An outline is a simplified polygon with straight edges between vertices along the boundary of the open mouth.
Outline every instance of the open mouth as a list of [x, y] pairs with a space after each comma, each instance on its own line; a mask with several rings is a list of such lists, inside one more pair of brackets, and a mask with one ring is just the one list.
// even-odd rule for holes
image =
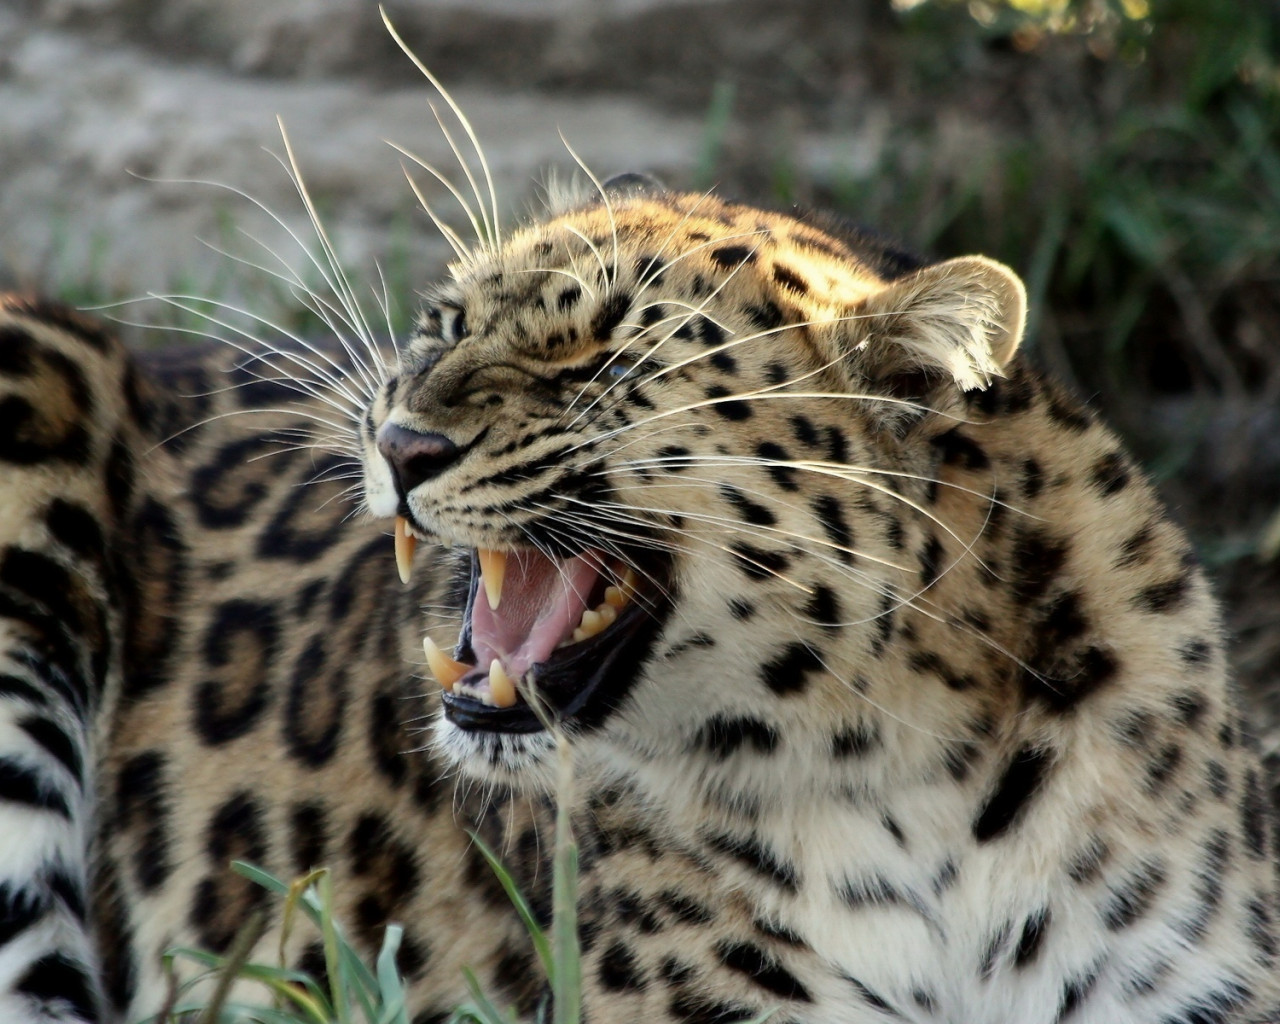
[[[462, 729], [521, 733], [538, 732], [551, 723], [571, 721], [582, 729], [598, 725], [620, 704], [646, 660], [654, 638], [670, 607], [666, 561], [647, 554], [643, 572], [624, 559], [591, 548], [560, 559], [529, 548], [504, 552], [479, 548], [472, 552], [469, 587], [458, 644], [451, 658], [427, 637], [423, 641], [429, 669], [442, 686], [445, 716]], [[402, 579], [406, 579], [414, 541], [404, 518], [396, 518], [396, 556]]]

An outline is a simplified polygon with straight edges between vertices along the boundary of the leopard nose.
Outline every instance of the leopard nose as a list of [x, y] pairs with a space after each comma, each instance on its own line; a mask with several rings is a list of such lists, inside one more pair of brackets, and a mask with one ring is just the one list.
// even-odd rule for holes
[[388, 421], [378, 429], [376, 441], [377, 449], [390, 466], [402, 498], [421, 483], [437, 476], [458, 459], [463, 451], [447, 437], [436, 433], [425, 433], [403, 427]]

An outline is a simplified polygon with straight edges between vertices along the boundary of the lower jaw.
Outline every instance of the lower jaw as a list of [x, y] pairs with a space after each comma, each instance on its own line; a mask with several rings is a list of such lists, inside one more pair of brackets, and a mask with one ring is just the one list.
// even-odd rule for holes
[[494, 708], [470, 697], [458, 696], [445, 692], [442, 698], [446, 720], [465, 731], [474, 732], [497, 732], [509, 734], [526, 734], [545, 731], [545, 726], [526, 704], [518, 704], [508, 708]]

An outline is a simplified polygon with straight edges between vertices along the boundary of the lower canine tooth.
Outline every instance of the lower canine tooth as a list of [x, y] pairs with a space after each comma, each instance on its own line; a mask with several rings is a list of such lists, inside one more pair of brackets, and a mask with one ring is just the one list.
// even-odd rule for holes
[[507, 556], [505, 552], [488, 549], [478, 549], [477, 554], [488, 605], [491, 610], [496, 610], [499, 606], [503, 588]]
[[494, 658], [491, 662], [489, 672], [489, 684], [492, 703], [499, 708], [505, 708], [513, 706], [516, 702], [516, 690], [513, 682], [507, 673], [500, 659]]
[[407, 520], [401, 516], [397, 516], [395, 520], [394, 542], [395, 546], [395, 556], [399, 577], [402, 583], [407, 585], [411, 581], [412, 567], [412, 559], [418, 539], [407, 532]]
[[430, 637], [423, 637], [423, 646], [429, 669], [434, 677], [446, 691], [453, 692], [456, 682], [469, 671], [470, 667], [458, 662], [443, 653]]

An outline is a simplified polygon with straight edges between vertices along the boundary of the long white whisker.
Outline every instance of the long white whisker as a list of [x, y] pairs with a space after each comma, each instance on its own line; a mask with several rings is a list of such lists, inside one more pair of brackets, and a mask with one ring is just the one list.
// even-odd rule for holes
[[[223, 338], [217, 339], [249, 355], [259, 357], [265, 354], [279, 356], [314, 374], [333, 391], [343, 395], [357, 407], [374, 394], [371, 382], [360, 381], [365, 390], [357, 392], [349, 388], [350, 375], [345, 372], [346, 368], [328, 353], [308, 341], [304, 337], [249, 310], [230, 303], [189, 295], [150, 293], [148, 297], [156, 299], [240, 336], [260, 346], [260, 349], [250, 349]], [[317, 362], [299, 353], [280, 348], [263, 338], [233, 324], [222, 321], [200, 309], [183, 303], [205, 303], [215, 309], [220, 309], [269, 328], [321, 361]], [[174, 331], [206, 336], [189, 328], [175, 327]]]
[[[190, 178], [158, 179], [142, 179], [173, 184], [182, 184], [213, 188], [228, 192], [254, 207], [285, 233], [303, 255], [310, 266], [318, 273], [328, 289], [336, 294], [339, 290], [326, 267], [314, 254], [298, 234], [286, 221], [263, 202], [235, 186], [209, 179]], [[270, 255], [287, 271], [289, 276], [280, 278], [295, 286], [319, 302], [319, 297], [305, 282], [294, 268], [276, 252], [247, 232], [241, 232]], [[374, 353], [375, 360], [380, 364], [381, 358], [369, 338], [361, 337], [361, 341]], [[360, 358], [343, 341], [344, 346], [358, 364]], [[359, 337], [359, 332], [355, 325], [347, 322], [351, 332]], [[248, 260], [232, 255], [234, 260], [253, 266]], [[332, 323], [327, 317], [313, 309], [332, 328]], [[284, 165], [278, 156], [270, 154], [279, 162]], [[209, 245], [215, 251], [221, 251], [215, 246]]]
[[438, 231], [445, 239], [461, 262], [468, 263], [473, 259], [473, 255], [463, 242], [460, 236], [437, 215], [406, 166], [402, 163], [401, 168], [410, 187], [422, 208]]
[[[318, 382], [301, 379], [269, 363], [259, 356], [250, 354], [247, 362], [237, 364], [237, 368], [249, 376], [250, 380], [210, 389], [204, 394], [214, 395], [232, 392], [261, 383], [274, 385], [308, 399], [320, 402], [348, 419], [351, 425], [336, 424], [326, 419], [307, 406], [276, 410], [307, 418], [311, 422], [329, 426], [336, 430], [355, 436], [355, 425], [361, 421], [356, 410], [346, 408], [328, 394], [324, 385]], [[263, 375], [252, 369], [250, 364], [255, 361], [263, 362], [282, 375], [274, 377]], [[234, 348], [236, 344], [226, 339], [217, 338], [219, 342]], [[195, 333], [179, 329], [177, 333]], [[255, 410], [234, 410], [238, 412], [259, 411]]]
[[562, 143], [575, 162], [587, 176], [598, 192], [605, 207], [611, 228], [613, 253], [612, 260], [612, 274], [605, 270], [606, 291], [617, 281], [618, 267], [619, 245], [616, 219], [610, 198], [604, 186], [560, 131], [559, 135]]
[[[988, 646], [1021, 665], [1021, 660], [981, 632], [947, 614], [929, 610], [935, 603], [927, 593], [940, 579], [973, 554], [973, 546], [984, 532], [985, 522], [970, 542], [963, 542], [963, 551], [944, 568], [933, 582], [910, 593], [900, 592], [893, 584], [806, 547], [810, 555], [818, 558], [833, 571], [893, 602], [868, 617], [840, 622], [842, 627], [866, 624], [908, 606], [938, 622], [960, 628]], [[619, 519], [649, 526], [653, 525], [636, 513], [673, 512], [677, 510], [657, 510], [620, 504], [586, 503], [571, 498], [567, 500], [583, 505], [586, 511], [578, 515], [548, 506], [540, 506], [559, 518], [569, 517], [595, 532]], [[783, 530], [769, 530], [792, 540], [850, 553], [908, 574], [911, 570], [820, 538]], [[720, 516], [693, 513], [681, 508], [679, 515], [752, 536], [757, 530], [738, 521]], [[778, 572], [749, 558], [744, 560], [807, 594], [810, 589]], [[680, 529], [679, 534], [687, 540], [697, 541], [705, 548], [725, 552], [731, 549]], [[738, 559], [743, 557], [741, 552], [732, 552]]]
[[[491, 206], [491, 222], [487, 216], [486, 221], [492, 224], [492, 235], [487, 239], [496, 247], [501, 245], [500, 214], [493, 178], [482, 148], [470, 122], [450, 94], [404, 41], [391, 22], [384, 6], [380, 5], [379, 11], [385, 26], [397, 44], [445, 101], [463, 128], [479, 161], [488, 190]], [[460, 160], [465, 170], [466, 162]], [[467, 171], [469, 180], [472, 175]]]
[[[299, 409], [285, 407], [267, 408], [260, 408], [228, 410], [205, 417], [162, 438], [143, 451], [146, 455], [160, 449], [167, 444], [189, 432], [218, 421], [231, 418], [257, 414], [262, 415], [299, 415]], [[347, 428], [316, 417], [310, 417], [323, 425], [329, 426], [340, 436], [344, 433], [348, 433]], [[352, 456], [353, 450], [345, 449], [334, 449], [335, 455]]]
[[[641, 365], [647, 360], [653, 357], [658, 350], [686, 323], [701, 312], [700, 308], [697, 312], [690, 312], [688, 316], [670, 330], [666, 335], [650, 346], [638, 361], [637, 365]], [[571, 429], [580, 421], [582, 417], [614, 390], [622, 382], [620, 381], [606, 387], [602, 394], [590, 403], [586, 407], [565, 429]], [[702, 303], [704, 307], [723, 289], [733, 280], [737, 273], [746, 265], [745, 261], [734, 268]], [[571, 411], [588, 386], [596, 380], [599, 376], [613, 362], [612, 358], [591, 380], [583, 385], [575, 396], [566, 406], [566, 412]], [[622, 351], [629, 349], [643, 335], [638, 335], [634, 338], [629, 339]]]
[[[613, 468], [642, 468], [649, 467], [666, 468], [699, 465], [726, 466], [731, 465], [769, 469], [774, 467], [832, 476], [853, 483], [862, 483], [868, 474], [900, 478], [941, 486], [987, 500], [1007, 510], [1034, 520], [1043, 518], [1011, 503], [993, 498], [990, 494], [952, 481], [904, 471], [819, 460], [796, 460], [770, 459], [754, 456], [700, 455], [692, 453], [686, 455], [660, 456], [630, 459], [614, 463]], [[762, 492], [751, 492], [774, 501], [778, 500]]]
[[576, 267], [570, 271], [562, 268], [531, 268], [513, 271], [513, 273], [523, 275], [543, 274], [548, 275], [560, 275], [568, 278], [576, 283], [594, 301], [597, 296], [595, 289], [582, 275], [577, 272]]
[[[388, 326], [388, 336], [393, 354], [399, 359], [399, 349], [394, 334], [391, 329], [392, 319], [391, 314], [392, 302], [390, 294], [390, 285], [385, 275], [380, 261], [376, 259], [374, 263], [380, 286], [380, 292], [376, 292], [370, 287], [371, 292], [374, 296], [374, 301], [378, 303], [384, 321]], [[379, 352], [377, 356], [377, 366], [381, 381], [387, 380], [387, 367]]]
[[[391, 140], [384, 140], [395, 150], [433, 176], [451, 195], [463, 210], [479, 243], [483, 246], [486, 240], [487, 222], [483, 221], [472, 209], [463, 195], [448, 177], [424, 159]], [[413, 190], [426, 205], [417, 187]], [[473, 258], [468, 249], [464, 246], [468, 260]]]
[[708, 248], [722, 245], [726, 242], [744, 238], [759, 237], [766, 232], [754, 229], [753, 230], [718, 236], [692, 246], [664, 264], [649, 280], [653, 280], [656, 276], [670, 267], [691, 257]]
[[[708, 189], [697, 200], [672, 227], [667, 236], [659, 247], [651, 261], [649, 274], [638, 281], [638, 289], [637, 296], [642, 297], [645, 292], [664, 270], [677, 261], [665, 262], [659, 262], [667, 248], [675, 239], [680, 229], [688, 223], [701, 205], [711, 196], [712, 190]], [[723, 241], [728, 239], [721, 238], [716, 241]], [[728, 236], [730, 239], [737, 236]]]
[[[861, 470], [842, 467], [838, 464], [813, 462], [805, 465], [806, 469], [817, 474], [831, 476], [847, 482], [851, 482], [882, 494], [907, 506], [933, 522], [962, 545], [966, 543], [954, 530], [939, 517], [917, 501], [871, 478], [873, 474], [879, 474], [880, 470]], [[884, 474], [902, 476], [907, 474]]]
[[[259, 345], [262, 349], [252, 349], [230, 338], [218, 338], [220, 342], [239, 351], [254, 361], [262, 362], [287, 378], [278, 382], [284, 384], [292, 382], [308, 389], [308, 393], [336, 408], [340, 408], [331, 395], [341, 399], [351, 406], [347, 414], [357, 417], [366, 397], [351, 391], [344, 378], [337, 377], [323, 366], [302, 355], [275, 348], [236, 325], [186, 303], [204, 301], [195, 297], [151, 294], [150, 297], [167, 303]], [[319, 378], [315, 383], [299, 379], [271, 361], [274, 357], [285, 359]], [[309, 343], [286, 332], [282, 332], [293, 341], [340, 370], [340, 366]], [[256, 319], [252, 313], [229, 304], [214, 302], [214, 308], [223, 308], [249, 319]], [[208, 335], [191, 329], [174, 327], [175, 333], [188, 333], [203, 337]], [[324, 392], [319, 390], [316, 385], [323, 386]]]
[[[355, 333], [363, 340], [370, 351], [377, 351], [373, 341], [373, 333], [365, 317], [364, 312], [344, 272], [335, 247], [330, 239], [304, 180], [282, 118], [277, 117], [278, 123], [293, 182], [308, 214], [314, 231], [321, 245], [332, 272], [332, 278], [335, 285], [334, 291], [348, 316], [348, 321], [356, 325]], [[363, 362], [357, 359], [358, 365]]]
[[482, 196], [469, 164], [435, 104], [429, 101], [428, 105], [444, 138], [449, 146], [469, 185], [480, 211], [481, 220], [484, 226], [484, 233], [480, 237], [483, 243], [496, 249], [500, 243], [496, 236], [496, 217], [491, 217]]
[[[640, 511], [652, 513], [678, 514], [685, 519], [700, 522], [750, 537], [766, 534], [804, 544], [808, 553], [827, 564], [832, 570], [863, 583], [878, 583], [864, 571], [829, 556], [824, 552], [833, 551], [849, 555], [905, 573], [911, 569], [860, 550], [841, 545], [829, 539], [778, 527], [757, 526], [713, 513], [693, 512], [687, 509], [652, 509], [617, 503], [606, 503], [598, 505], [602, 512], [633, 514]], [[675, 483], [668, 485], [650, 485], [659, 488], [663, 486], [678, 487]], [[799, 587], [807, 593], [808, 587]]]
[[934, 411], [910, 401], [865, 393], [845, 392], [798, 392], [782, 390], [791, 386], [790, 380], [778, 384], [765, 386], [750, 392], [735, 393], [701, 400], [658, 412], [644, 418], [584, 440], [573, 447], [571, 451], [615, 437], [670, 417], [729, 402], [753, 400], [757, 401], [774, 399], [793, 400], [812, 398], [822, 398], [873, 401], [929, 411]]
[[[687, 509], [651, 509], [656, 512], [679, 515], [686, 519], [724, 527], [748, 536], [768, 535], [815, 545], [905, 573], [910, 571], [910, 567], [871, 554], [863, 550], [839, 544], [834, 541], [781, 527], [749, 524], [727, 517], [712, 513], [691, 511]], [[722, 481], [685, 475], [684, 480], [691, 480], [716, 486]], [[649, 490], [681, 487], [680, 483], [675, 482], [668, 484], [647, 484]], [[601, 509], [612, 510], [635, 507], [605, 502], [600, 504]], [[747, 489], [745, 493], [755, 494], [760, 497], [768, 497], [763, 492]], [[842, 572], [851, 567], [830, 562]], [[793, 511], [802, 511], [793, 505], [787, 504]]]
[[[870, 697], [861, 689], [834, 668], [824, 654], [820, 651], [810, 648], [823, 670], [843, 685], [860, 700], [887, 718], [906, 728], [935, 740], [950, 741], [966, 739], [966, 737], [939, 733], [904, 718]], [[804, 643], [803, 638], [798, 633], [794, 633], [795, 640]]]
[[[359, 327], [350, 320], [346, 313], [309, 286], [287, 260], [264, 241], [246, 230], [238, 228], [239, 233], [272, 258], [287, 274], [203, 239], [204, 244], [214, 252], [278, 282], [288, 288], [292, 297], [320, 320], [339, 343], [357, 370], [365, 387], [375, 389], [386, 377], [386, 365], [381, 353], [371, 339], [362, 336]], [[366, 364], [362, 354], [347, 341], [347, 333], [354, 335], [371, 357], [373, 366]], [[266, 326], [300, 343], [298, 338], [279, 325], [259, 317], [252, 317]]]
[[606, 295], [610, 286], [610, 275], [605, 261], [597, 246], [592, 242], [584, 232], [572, 225], [568, 225], [566, 229], [569, 233], [579, 238], [586, 246], [599, 265], [604, 286]]
[[[651, 530], [654, 526], [653, 522], [635, 514], [629, 505], [608, 506], [611, 521], [619, 517], [631, 519], [635, 522]], [[750, 559], [744, 559], [758, 566], [761, 570], [808, 594], [808, 587], [776, 570]], [[583, 512], [582, 520], [598, 527], [599, 521], [591, 516], [598, 515], [602, 506], [585, 502], [580, 499], [565, 495], [562, 499], [567, 502], [581, 505], [593, 511], [589, 514]], [[727, 554], [735, 553], [728, 547], [686, 531], [677, 531], [686, 537]], [[722, 524], [737, 526], [741, 531], [744, 525], [724, 518]], [[670, 530], [670, 526], [663, 529]]]

